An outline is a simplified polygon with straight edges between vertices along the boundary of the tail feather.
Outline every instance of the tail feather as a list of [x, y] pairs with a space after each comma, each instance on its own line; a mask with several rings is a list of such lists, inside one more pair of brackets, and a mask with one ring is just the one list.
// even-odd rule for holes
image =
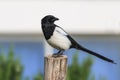
[[79, 49], [93, 55], [106, 61], [110, 62], [114, 64], [117, 64], [112, 60], [99, 54], [90, 50], [80, 46], [79, 47], [78, 49]]
[[76, 42], [71, 36], [67, 35], [67, 36], [71, 42], [72, 44], [70, 48], [75, 48], [86, 52], [93, 55], [106, 61], [111, 62], [111, 63], [116, 64], [114, 61], [110, 59], [99, 54], [90, 50], [83, 47]]

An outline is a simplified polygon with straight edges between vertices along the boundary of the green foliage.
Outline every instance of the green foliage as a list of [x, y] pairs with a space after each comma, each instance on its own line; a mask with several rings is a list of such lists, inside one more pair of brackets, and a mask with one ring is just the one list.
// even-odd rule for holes
[[[8, 53], [8, 56], [5, 56], [5, 54], [1, 52], [0, 55], [0, 80], [22, 80], [23, 78], [22, 79], [23, 66], [20, 61], [20, 59], [14, 57], [13, 47], [11, 47]], [[95, 76], [93, 74], [92, 75], [90, 70], [93, 63], [93, 60], [89, 57], [88, 57], [84, 60], [83, 60], [82, 64], [79, 64], [78, 59], [78, 54], [75, 54], [73, 57], [72, 63], [68, 68], [67, 80], [89, 80], [87, 79], [91, 80], [95, 80]], [[36, 74], [33, 80], [43, 80], [43, 76], [39, 73], [37, 74]], [[106, 78], [104, 77], [100, 77], [100, 80], [106, 80]], [[27, 78], [24, 80], [30, 80], [29, 77], [25, 77]]]
[[39, 73], [34, 77], [34, 80], [43, 80], [43, 76]]
[[14, 59], [14, 53], [12, 48], [11, 47], [8, 53], [8, 54], [7, 58], [4, 54], [5, 53], [0, 53], [0, 80], [21, 80], [22, 74], [23, 69], [22, 64], [21, 64], [19, 59]]
[[[21, 63], [19, 58], [15, 58], [14, 55], [13, 48], [11, 45], [9, 52], [8, 51], [8, 56], [5, 56], [5, 54], [1, 52], [0, 55], [0, 80], [22, 80], [23, 65]], [[34, 78], [33, 80], [43, 80], [43, 78], [41, 74], [39, 72]], [[25, 80], [30, 80], [28, 76]]]
[[[76, 54], [73, 56], [73, 60], [72, 63], [68, 68], [67, 80], [88, 80], [90, 76], [91, 73], [90, 70], [93, 63], [93, 60], [89, 57], [86, 58], [81, 65], [79, 64], [78, 59], [78, 54]], [[93, 77], [91, 80], [93, 79], [94, 80]]]

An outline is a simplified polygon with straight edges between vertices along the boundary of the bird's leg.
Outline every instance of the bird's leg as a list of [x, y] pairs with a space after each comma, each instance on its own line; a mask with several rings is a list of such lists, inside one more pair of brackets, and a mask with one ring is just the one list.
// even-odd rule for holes
[[56, 57], [57, 57], [63, 54], [64, 50], [60, 50], [56, 53], [52, 55]]
[[59, 50], [57, 54], [60, 55], [62, 55], [64, 51], [65, 50]]

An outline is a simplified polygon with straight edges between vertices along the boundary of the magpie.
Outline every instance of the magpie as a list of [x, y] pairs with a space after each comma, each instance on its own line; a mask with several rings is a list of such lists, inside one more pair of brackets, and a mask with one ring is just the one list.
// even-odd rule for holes
[[69, 49], [74, 48], [78, 50], [81, 50], [93, 55], [106, 61], [116, 64], [114, 61], [101, 55], [86, 48], [76, 42], [64, 29], [54, 23], [55, 21], [59, 20], [59, 19], [52, 15], [48, 15], [44, 17], [43, 17], [41, 21], [41, 24], [42, 30], [46, 40], [48, 43], [50, 45], [54, 48], [60, 51], [57, 52], [57, 55], [62, 55], [64, 51]]

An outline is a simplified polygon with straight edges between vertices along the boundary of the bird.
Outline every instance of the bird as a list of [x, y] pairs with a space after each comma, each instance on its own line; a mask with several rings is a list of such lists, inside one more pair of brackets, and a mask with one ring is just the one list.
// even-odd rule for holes
[[62, 55], [64, 51], [68, 50], [69, 49], [74, 48], [78, 50], [81, 50], [97, 57], [111, 63], [116, 64], [113, 60], [110, 59], [95, 52], [86, 48], [79, 44], [78, 43], [78, 42], [74, 40], [71, 36], [72, 35], [70, 35], [61, 27], [55, 24], [55, 20], [56, 21], [60, 19], [52, 15], [47, 15], [41, 19], [41, 27], [45, 38], [48, 44], [52, 46], [54, 48], [58, 50], [58, 52], [54, 55]]

